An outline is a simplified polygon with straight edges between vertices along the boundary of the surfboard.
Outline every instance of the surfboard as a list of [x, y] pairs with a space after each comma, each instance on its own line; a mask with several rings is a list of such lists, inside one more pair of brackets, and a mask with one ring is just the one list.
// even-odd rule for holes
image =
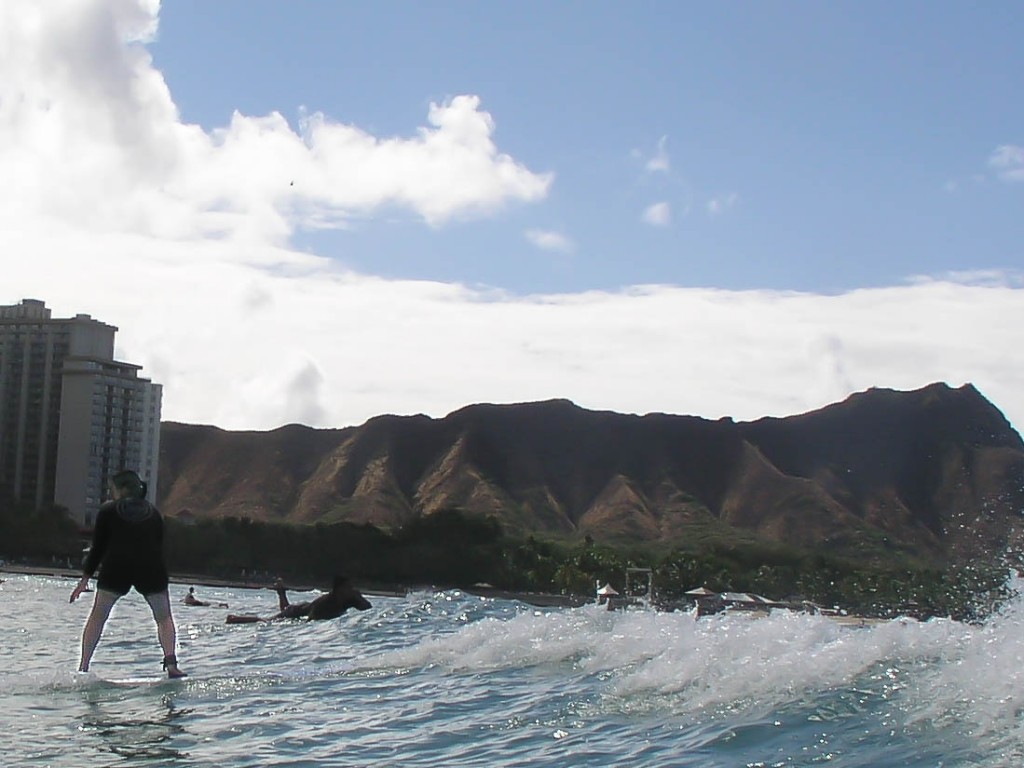
[[107, 679], [101, 681], [107, 684], [118, 686], [131, 687], [137, 686], [156, 685], [163, 683], [172, 682], [182, 678], [169, 678], [164, 674], [159, 676], [133, 676]]
[[226, 623], [231, 624], [241, 624], [256, 623], [262, 620], [260, 616], [248, 614], [228, 614], [226, 617]]

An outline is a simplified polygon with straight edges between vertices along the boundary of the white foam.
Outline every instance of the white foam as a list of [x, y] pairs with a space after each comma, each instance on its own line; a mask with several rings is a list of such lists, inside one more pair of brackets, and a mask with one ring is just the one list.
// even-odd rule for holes
[[1024, 608], [1019, 597], [982, 627], [941, 619], [920, 622], [904, 618], [860, 627], [843, 626], [828, 618], [777, 610], [762, 618], [730, 613], [696, 619], [691, 614], [648, 611], [610, 611], [594, 606], [568, 610], [524, 611], [508, 619], [486, 618], [363, 662], [367, 666], [414, 669], [436, 666], [456, 672], [476, 672], [519, 667], [558, 666], [560, 675], [568, 671], [605, 680], [606, 696], [620, 699], [623, 706], [661, 707], [675, 713], [742, 707], [773, 708], [835, 690], [850, 690], [865, 700], [882, 699], [894, 702], [912, 723], [966, 720], [982, 733], [1011, 728], [1018, 734], [1024, 703]]

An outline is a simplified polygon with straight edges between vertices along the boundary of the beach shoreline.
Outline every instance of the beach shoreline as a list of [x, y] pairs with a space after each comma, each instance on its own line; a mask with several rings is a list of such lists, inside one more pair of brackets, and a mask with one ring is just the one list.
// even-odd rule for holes
[[[570, 608], [580, 607], [594, 602], [593, 598], [577, 595], [509, 591], [482, 585], [470, 588], [455, 588], [462, 592], [483, 598], [500, 599], [521, 602], [537, 608]], [[172, 573], [170, 579], [172, 585], [217, 588], [274, 589], [275, 579], [234, 579], [192, 574]], [[0, 573], [46, 576], [78, 580], [81, 576], [81, 570], [52, 566], [37, 566], [6, 563], [0, 567]], [[366, 586], [359, 584], [359, 590], [366, 595], [380, 597], [404, 597], [412, 593], [437, 591], [437, 587], [430, 585], [422, 585], [411, 587], [392, 585], [380, 585]], [[863, 627], [886, 623], [887, 619], [854, 615], [829, 615], [829, 619], [840, 625], [850, 627]], [[299, 592], [323, 590], [323, 586], [299, 581], [287, 583], [287, 590]]]
[[[235, 579], [193, 574], [171, 573], [169, 577], [172, 585], [185, 585], [198, 587], [225, 588], [274, 589], [275, 579], [251, 579], [239, 578]], [[82, 576], [82, 570], [53, 566], [39, 566], [12, 564], [8, 563], [0, 567], [0, 573], [49, 576], [57, 578], [78, 579]], [[366, 593], [381, 596], [404, 596], [411, 590], [395, 587], [378, 586], [360, 590]], [[288, 582], [287, 589], [297, 591], [307, 591], [322, 589], [321, 585], [298, 582]]]
[[[488, 587], [461, 589], [460, 590], [480, 597], [515, 600], [539, 607], [577, 607], [592, 601], [582, 596], [509, 591]], [[179, 573], [170, 573], [171, 585], [220, 588], [273, 589], [276, 579], [270, 578], [255, 579], [218, 577], [206, 575]], [[81, 570], [57, 566], [6, 564], [0, 566], [0, 573], [46, 576], [76, 580], [82, 577]], [[367, 595], [382, 597], [403, 597], [413, 592], [437, 590], [433, 585], [422, 585], [410, 587], [397, 585], [366, 585], [359, 584], [360, 591]], [[287, 588], [292, 591], [304, 591], [323, 590], [323, 585], [299, 581], [287, 583]]]

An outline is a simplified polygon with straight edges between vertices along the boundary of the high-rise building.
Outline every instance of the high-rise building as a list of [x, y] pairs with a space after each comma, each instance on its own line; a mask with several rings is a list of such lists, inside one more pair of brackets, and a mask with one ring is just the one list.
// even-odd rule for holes
[[138, 375], [141, 366], [113, 360], [115, 328], [81, 313], [73, 318], [54, 318], [41, 300], [25, 299], [18, 305], [0, 306], [0, 499], [11, 499], [40, 508], [53, 502], [66, 508], [75, 520], [91, 526], [110, 475], [124, 468], [134, 468], [149, 485], [149, 499], [156, 500], [162, 387]]

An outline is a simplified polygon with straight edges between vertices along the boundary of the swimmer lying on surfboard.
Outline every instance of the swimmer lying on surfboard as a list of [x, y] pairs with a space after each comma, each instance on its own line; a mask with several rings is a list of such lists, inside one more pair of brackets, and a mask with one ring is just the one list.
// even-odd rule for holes
[[252, 623], [279, 619], [304, 618], [311, 620], [321, 620], [337, 618], [351, 608], [366, 610], [372, 607], [370, 603], [349, 581], [345, 576], [335, 575], [331, 590], [312, 601], [293, 604], [289, 602], [284, 586], [280, 583], [275, 587], [279, 600], [279, 613], [269, 617], [261, 617], [249, 614], [229, 614], [226, 619], [227, 623]]

